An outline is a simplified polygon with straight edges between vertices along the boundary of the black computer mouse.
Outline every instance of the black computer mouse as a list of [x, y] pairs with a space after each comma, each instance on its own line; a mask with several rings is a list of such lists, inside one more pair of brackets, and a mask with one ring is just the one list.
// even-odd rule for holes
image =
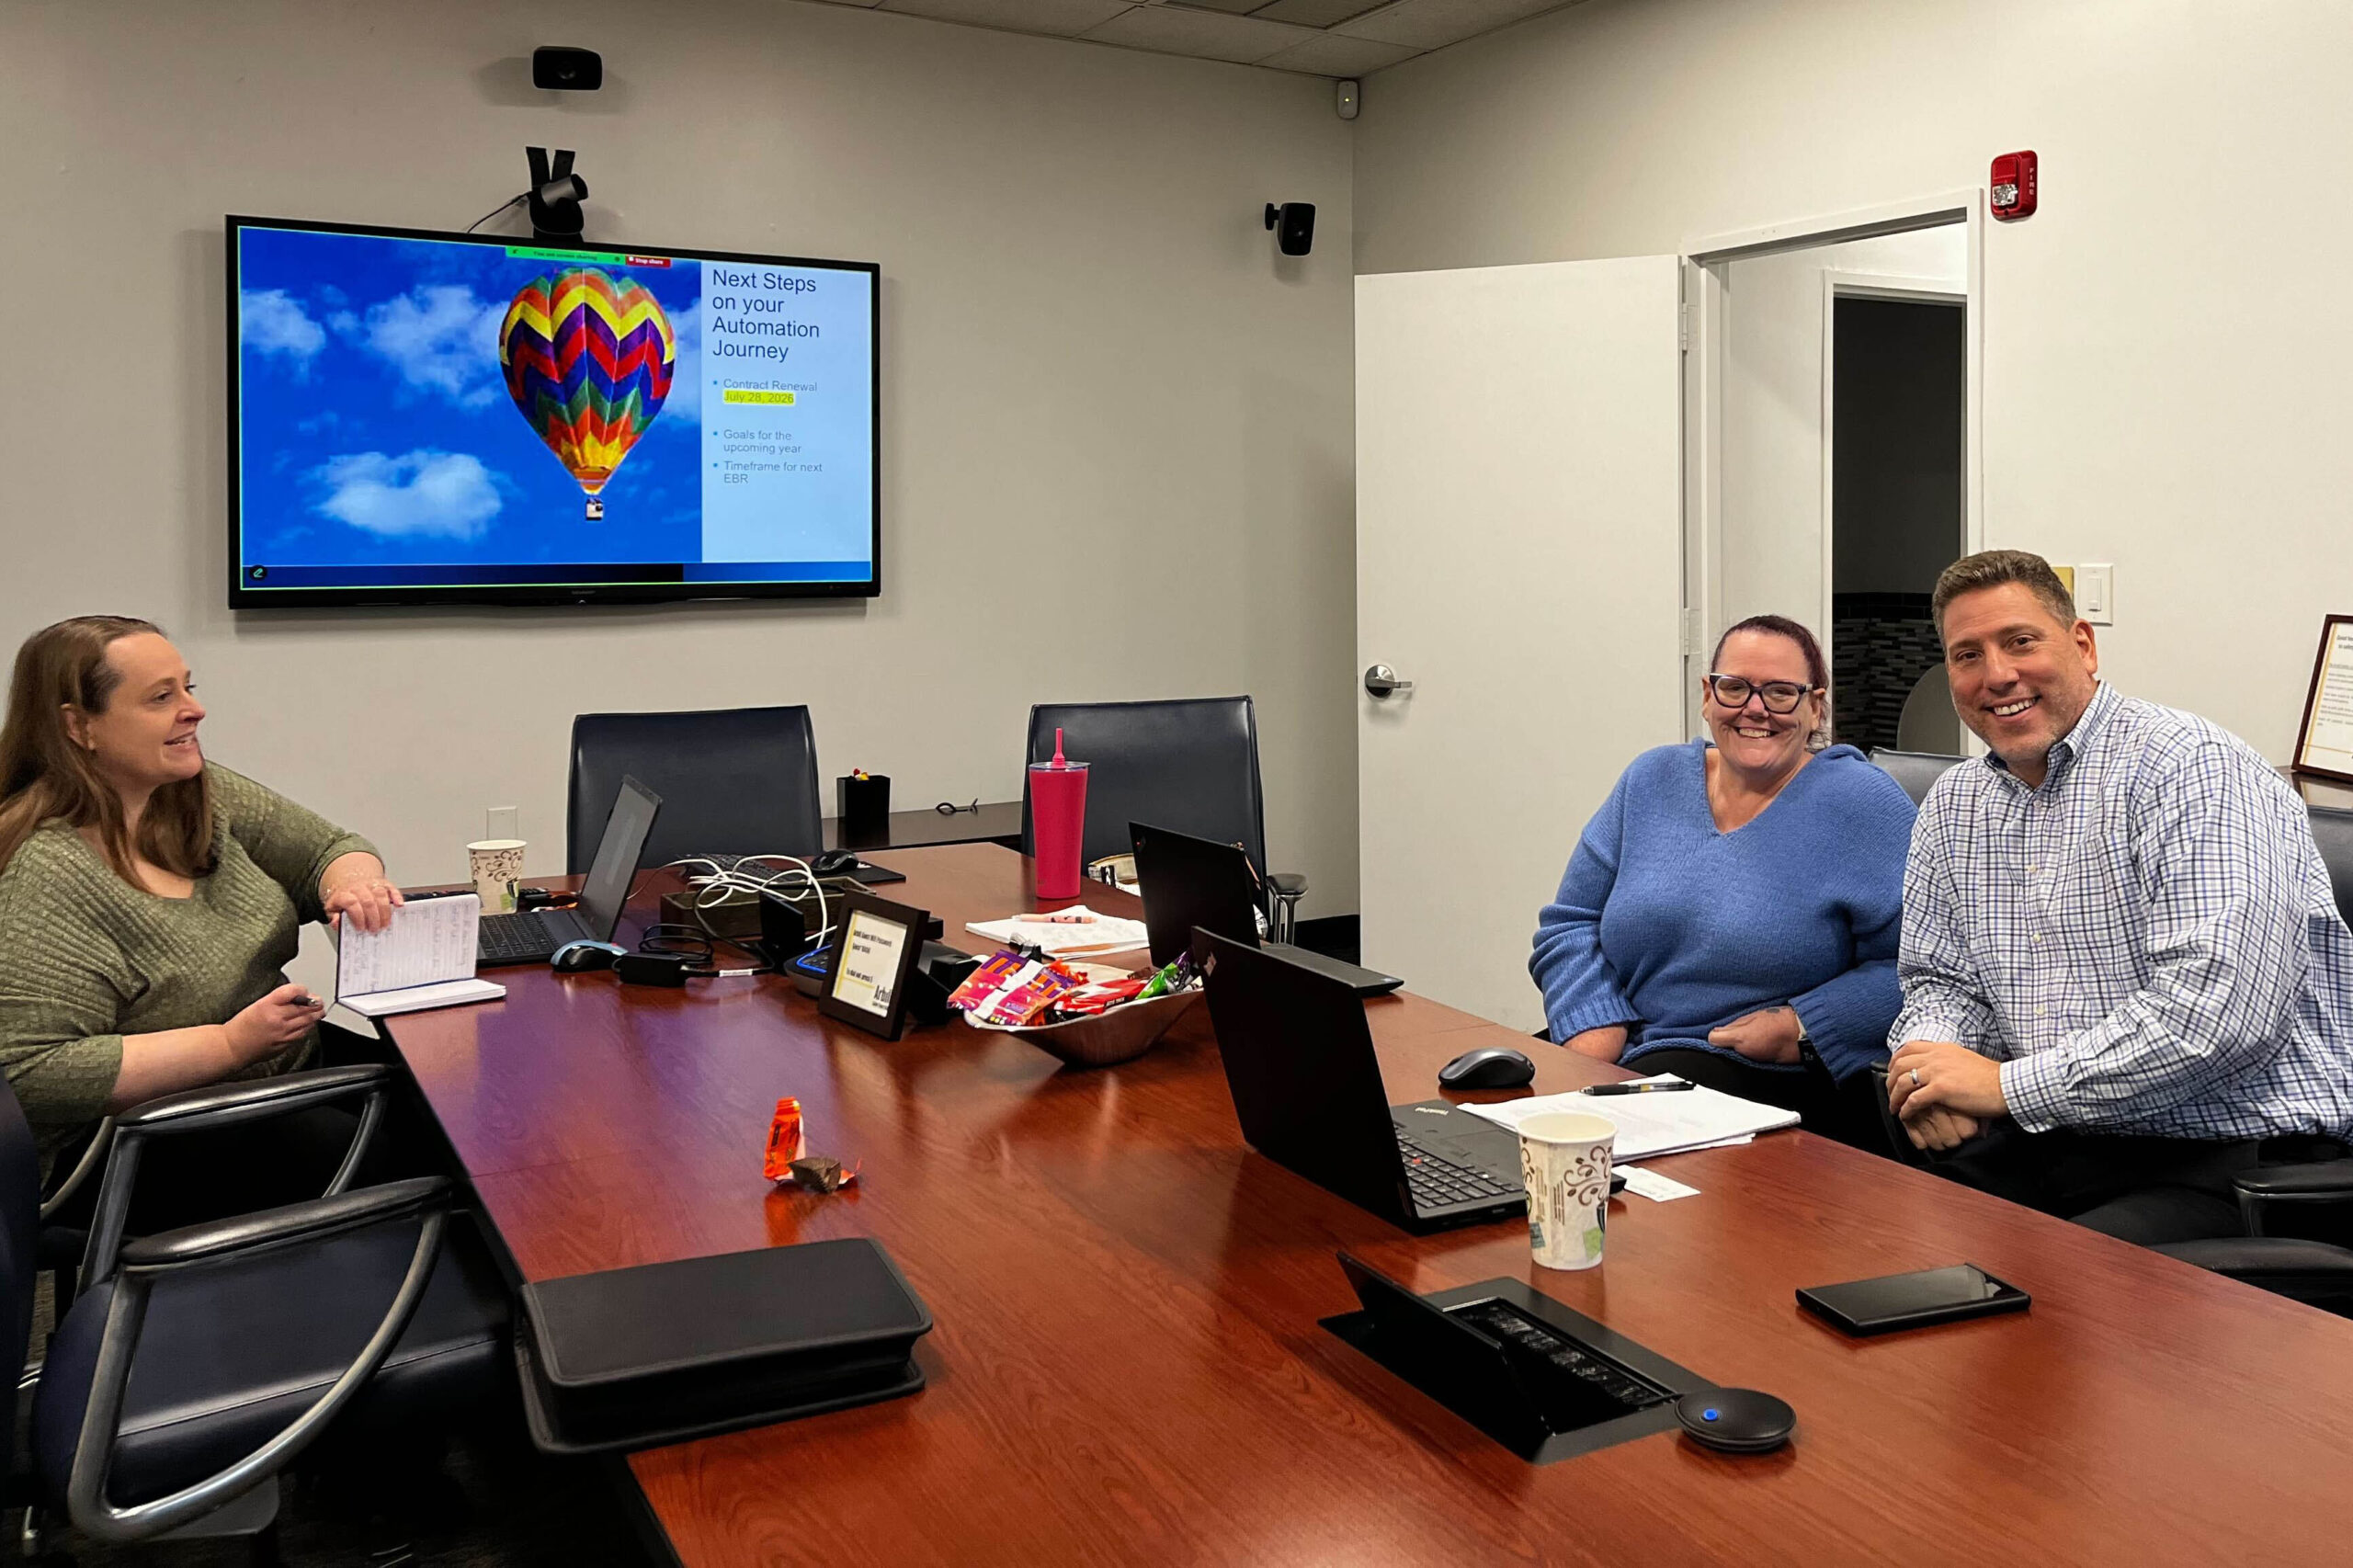
[[611, 943], [580, 939], [569, 942], [559, 948], [551, 959], [551, 968], [558, 973], [574, 973], [611, 969], [626, 949]]
[[810, 862], [812, 870], [820, 877], [840, 877], [853, 875], [860, 863], [859, 858], [854, 851], [844, 849], [833, 849], [821, 852]]
[[1733, 1453], [1761, 1453], [1777, 1449], [1788, 1441], [1795, 1424], [1794, 1411], [1785, 1401], [1758, 1391], [1744, 1389], [1714, 1389], [1688, 1393], [1677, 1399], [1675, 1408], [1678, 1421], [1689, 1437], [1709, 1448]]
[[1507, 1088], [1526, 1085], [1531, 1082], [1536, 1069], [1530, 1058], [1515, 1049], [1487, 1047], [1472, 1050], [1453, 1059], [1439, 1071], [1437, 1078], [1441, 1087], [1463, 1089]]

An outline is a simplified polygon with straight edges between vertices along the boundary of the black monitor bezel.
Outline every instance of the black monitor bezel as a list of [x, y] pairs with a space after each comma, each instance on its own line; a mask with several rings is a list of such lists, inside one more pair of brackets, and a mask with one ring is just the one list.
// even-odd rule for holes
[[563, 584], [250, 588], [243, 581], [239, 282], [239, 237], [248, 228], [506, 246], [519, 243], [515, 237], [229, 214], [225, 216], [227, 378], [227, 462], [226, 522], [228, 602], [233, 610], [337, 607], [618, 605], [809, 598], [879, 597], [883, 586], [881, 274], [880, 264], [603, 241], [530, 242], [535, 248], [627, 253], [710, 262], [813, 267], [869, 274], [872, 453], [870, 574], [862, 580], [830, 582]]

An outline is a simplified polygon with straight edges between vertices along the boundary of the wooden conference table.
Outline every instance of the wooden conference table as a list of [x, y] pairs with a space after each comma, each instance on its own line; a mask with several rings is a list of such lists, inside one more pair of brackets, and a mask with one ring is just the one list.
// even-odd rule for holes
[[[1607, 1263], [1587, 1274], [1535, 1270], [1516, 1222], [1415, 1239], [1244, 1148], [1202, 1007], [1135, 1063], [1080, 1072], [1009, 1038], [947, 1026], [889, 1043], [833, 1021], [773, 977], [623, 991], [613, 977], [510, 969], [505, 1003], [390, 1019], [393, 1035], [522, 1277], [535, 1278], [858, 1233], [881, 1239], [938, 1319], [918, 1352], [930, 1385], [913, 1398], [631, 1456], [627, 1471], [685, 1564], [1151, 1563], [2273, 1562], [2353, 1561], [2353, 1324], [1799, 1131], [1657, 1163], [1701, 1197], [1613, 1203]], [[1765, 1459], [1722, 1458], [1665, 1434], [1536, 1469], [1316, 1327], [1355, 1302], [1333, 1257], [1344, 1246], [1424, 1292], [1500, 1276], [1518, 1278], [1718, 1383], [1778, 1392], [1800, 1415], [1794, 1443]], [[2031, 1291], [2030, 1312], [1850, 1343], [1799, 1311], [1794, 1288], [1967, 1260]], [[910, 879], [884, 892], [943, 916], [950, 942], [980, 949], [963, 924], [1033, 906], [1025, 862], [999, 846], [972, 845], [877, 855]], [[1392, 1099], [1427, 1098], [1438, 1065], [1475, 1043], [1526, 1044], [1518, 1035], [1427, 1000], [1405, 994], [1368, 1004]], [[858, 1185], [833, 1197], [770, 1188], [759, 1168], [774, 1100], [800, 1097], [813, 1150], [863, 1163]], [[1615, 1071], [1540, 1047], [1539, 1091], [1565, 1090]], [[1125, 895], [1090, 888], [1094, 907], [1132, 914]]]

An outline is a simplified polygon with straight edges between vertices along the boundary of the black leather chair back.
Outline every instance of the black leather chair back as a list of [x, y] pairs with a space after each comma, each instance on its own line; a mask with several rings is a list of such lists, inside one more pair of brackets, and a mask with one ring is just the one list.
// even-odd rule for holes
[[2353, 924], [2353, 810], [2313, 805], [2307, 806], [2313, 835], [2330, 876], [2337, 909], [2349, 924]]
[[658, 866], [694, 853], [815, 855], [822, 847], [822, 815], [813, 726], [805, 705], [704, 711], [586, 714], [576, 716], [573, 729], [568, 797], [567, 869], [575, 875], [588, 870], [624, 774], [635, 776], [662, 799], [662, 807], [641, 858], [641, 865]]
[[[1083, 862], [1131, 852], [1130, 824], [1141, 823], [1243, 846], [1262, 872], [1266, 869], [1262, 796], [1252, 699], [1234, 698], [1034, 706], [1030, 717], [1025, 758], [1035, 763], [1052, 759], [1057, 727], [1063, 731], [1065, 757], [1089, 764]], [[1025, 852], [1035, 848], [1025, 767], [1022, 836]]]
[[32, 1132], [13, 1090], [0, 1079], [0, 1362], [7, 1372], [0, 1386], [0, 1475], [11, 1472], [15, 1441], [18, 1375], [27, 1361], [39, 1266], [37, 1248], [41, 1196], [40, 1163]]
[[1968, 759], [1957, 755], [1900, 751], [1889, 748], [1873, 748], [1869, 754], [1869, 759], [1894, 778], [1916, 805], [1924, 801], [1931, 787], [1946, 770]]

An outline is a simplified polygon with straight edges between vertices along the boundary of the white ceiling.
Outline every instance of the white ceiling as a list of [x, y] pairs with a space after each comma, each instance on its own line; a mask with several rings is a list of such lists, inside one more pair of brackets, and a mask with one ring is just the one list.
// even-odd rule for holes
[[1336, 78], [1360, 76], [1406, 59], [1574, 3], [1578, 0], [828, 0], [836, 3], [1023, 33], [1076, 39], [1132, 49], [1220, 60]]

